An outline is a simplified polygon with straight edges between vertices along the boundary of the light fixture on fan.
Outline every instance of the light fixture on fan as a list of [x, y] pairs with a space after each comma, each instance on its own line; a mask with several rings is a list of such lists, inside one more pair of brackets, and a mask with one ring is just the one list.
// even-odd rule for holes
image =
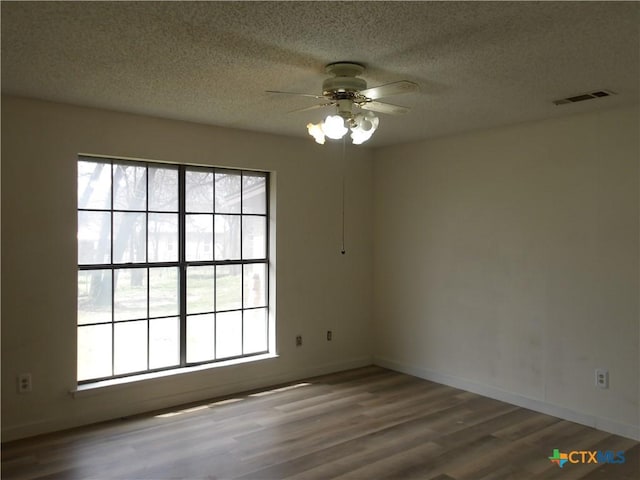
[[365, 114], [360, 113], [355, 116], [355, 126], [351, 127], [351, 138], [353, 144], [361, 144], [370, 139], [373, 134], [377, 129], [380, 119], [370, 112], [366, 112]]
[[317, 124], [308, 123], [307, 128], [309, 133], [318, 144], [325, 144], [325, 137], [332, 139], [341, 139], [351, 130], [351, 138], [353, 144], [361, 144], [369, 140], [377, 128], [380, 120], [370, 112], [364, 114], [360, 113], [352, 116], [346, 119], [339, 115], [328, 115], [324, 121]]
[[[379, 119], [372, 112], [395, 115], [407, 113], [409, 108], [377, 101], [377, 99], [388, 96], [418, 91], [418, 84], [405, 80], [390, 83], [376, 87], [368, 88], [365, 80], [358, 77], [366, 69], [363, 65], [351, 62], [337, 62], [325, 66], [326, 72], [334, 75], [323, 82], [322, 95], [276, 91], [267, 91], [271, 93], [293, 95], [322, 99], [323, 103], [295, 110], [299, 112], [332, 106], [337, 108], [337, 114], [327, 116], [324, 121], [317, 124], [308, 123], [307, 127], [309, 134], [320, 144], [325, 144], [325, 138], [341, 139], [351, 130], [352, 144], [361, 144], [369, 140], [378, 127]], [[353, 114], [354, 107], [366, 111]]]

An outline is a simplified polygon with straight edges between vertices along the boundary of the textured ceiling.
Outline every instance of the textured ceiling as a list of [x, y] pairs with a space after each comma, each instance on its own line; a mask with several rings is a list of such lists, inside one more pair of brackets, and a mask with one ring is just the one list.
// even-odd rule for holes
[[[636, 2], [1, 2], [2, 89], [4, 93], [237, 128], [308, 137], [305, 125], [326, 115], [328, 111], [286, 113], [316, 103], [316, 99], [269, 94], [264, 90], [281, 90], [320, 94], [326, 63], [348, 60], [364, 64], [368, 69], [363, 75], [370, 87], [403, 79], [419, 83], [420, 92], [386, 98], [388, 102], [413, 107], [405, 116], [381, 115], [380, 127], [368, 145], [381, 146], [476, 129], [617, 106], [637, 104], [639, 96], [640, 4]], [[610, 89], [619, 95], [556, 107], [552, 100], [599, 89]]]

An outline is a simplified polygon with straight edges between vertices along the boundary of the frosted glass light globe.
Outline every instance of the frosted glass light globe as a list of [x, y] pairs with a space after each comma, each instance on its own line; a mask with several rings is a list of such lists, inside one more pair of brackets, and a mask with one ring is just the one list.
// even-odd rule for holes
[[326, 136], [332, 139], [341, 139], [348, 131], [344, 124], [344, 119], [338, 115], [334, 115], [332, 116], [327, 116], [323, 124], [322, 130]]
[[316, 142], [320, 144], [324, 144], [325, 142], [325, 135], [322, 129], [322, 125], [320, 123], [318, 124], [314, 124], [310, 123], [307, 125], [308, 133], [312, 136], [313, 136]]

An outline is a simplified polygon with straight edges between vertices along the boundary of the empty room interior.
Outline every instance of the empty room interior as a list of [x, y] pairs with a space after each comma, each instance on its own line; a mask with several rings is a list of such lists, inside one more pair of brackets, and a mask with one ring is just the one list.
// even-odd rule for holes
[[433, 479], [631, 479], [640, 476], [640, 3], [633, 2], [1, 2], [1, 235], [2, 478]]

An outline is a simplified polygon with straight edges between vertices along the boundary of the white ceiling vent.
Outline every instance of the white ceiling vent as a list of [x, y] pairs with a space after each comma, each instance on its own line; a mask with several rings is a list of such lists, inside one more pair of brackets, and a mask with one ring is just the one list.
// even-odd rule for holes
[[591, 92], [587, 93], [552, 101], [556, 105], [560, 105], [578, 102], [597, 98], [610, 96], [617, 94], [609, 90], [598, 90]]

